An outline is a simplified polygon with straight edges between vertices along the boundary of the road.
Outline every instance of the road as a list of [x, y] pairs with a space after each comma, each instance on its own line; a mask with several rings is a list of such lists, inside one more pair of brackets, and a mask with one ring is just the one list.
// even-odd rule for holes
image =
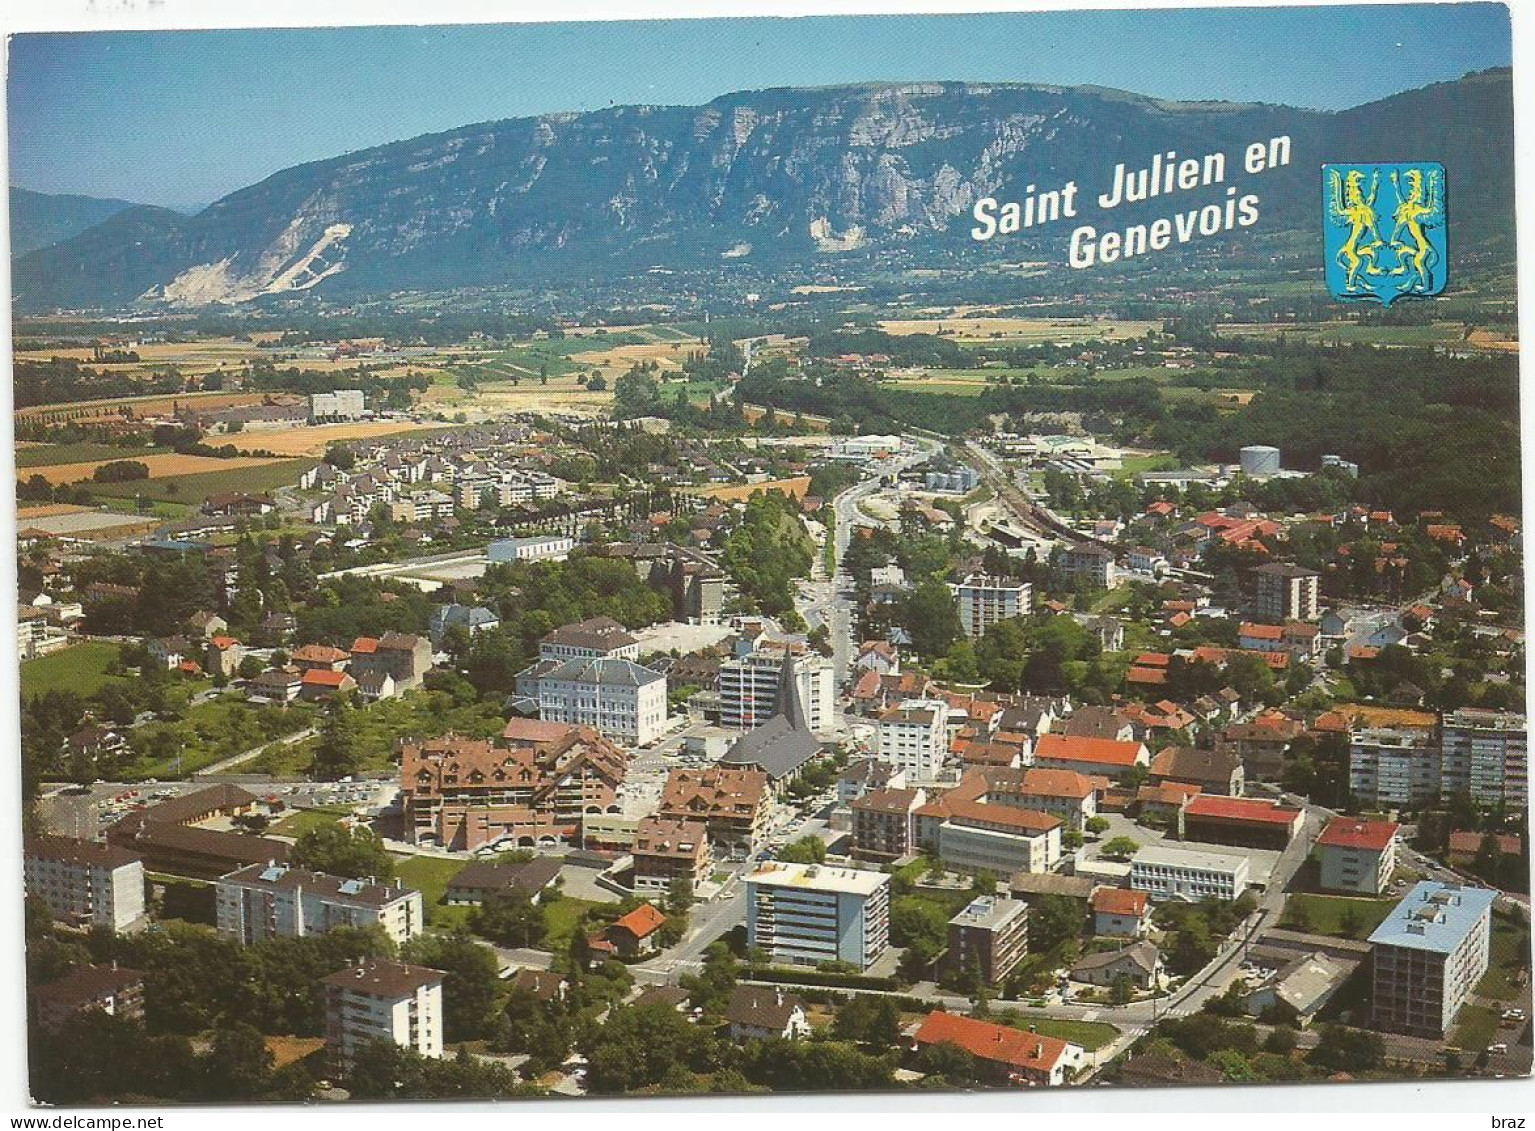
[[859, 504], [882, 489], [886, 478], [899, 475], [927, 461], [942, 450], [942, 445], [928, 438], [907, 434], [902, 454], [881, 467], [878, 474], [846, 489], [833, 498], [836, 571], [831, 578], [802, 582], [799, 588], [797, 608], [811, 628], [826, 624], [833, 653], [834, 678], [839, 688], [845, 685], [851, 666], [851, 649], [858, 643], [851, 639], [854, 622], [852, 606], [853, 579], [843, 566], [854, 528], [872, 524], [859, 510]]

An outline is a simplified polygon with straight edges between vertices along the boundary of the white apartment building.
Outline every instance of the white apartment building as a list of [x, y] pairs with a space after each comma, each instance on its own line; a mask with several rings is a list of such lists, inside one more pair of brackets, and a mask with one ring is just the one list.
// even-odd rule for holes
[[1378, 1028], [1437, 1040], [1443, 1038], [1489, 966], [1491, 938], [1491, 910], [1498, 893], [1491, 889], [1463, 887], [1426, 880], [1418, 882], [1369, 937], [1373, 950], [1373, 1025]]
[[882, 872], [770, 861], [746, 877], [748, 947], [762, 947], [776, 964], [814, 965], [827, 961], [845, 961], [865, 971], [887, 950], [889, 935], [890, 876]]
[[1063, 547], [1057, 564], [1060, 572], [1067, 577], [1081, 578], [1098, 587], [1111, 589], [1116, 582], [1117, 570], [1113, 553], [1100, 546], [1085, 543]]
[[1461, 791], [1467, 792], [1475, 804], [1492, 806], [1504, 803], [1511, 811], [1524, 811], [1527, 802], [1528, 778], [1526, 717], [1522, 714], [1475, 708], [1464, 708], [1444, 715], [1441, 724], [1442, 792], [1446, 796]]
[[1441, 789], [1441, 767], [1440, 750], [1429, 729], [1376, 727], [1351, 731], [1349, 761], [1350, 791], [1361, 803], [1373, 806], [1413, 808], [1437, 800]]
[[140, 856], [120, 847], [63, 837], [41, 836], [27, 839], [24, 848], [24, 894], [42, 899], [54, 919], [82, 926], [99, 926], [122, 932], [145, 919], [145, 871]]
[[527, 562], [551, 560], [563, 561], [575, 545], [574, 539], [565, 535], [544, 535], [496, 540], [487, 545], [487, 559], [493, 563]]
[[646, 746], [660, 737], [665, 728], [667, 713], [667, 686], [665, 676], [627, 659], [592, 658], [565, 660], [541, 675], [538, 681], [539, 716], [545, 721], [591, 727], [608, 738], [632, 746]]
[[960, 621], [967, 636], [973, 639], [981, 638], [991, 625], [1000, 621], [1030, 614], [1032, 585], [972, 572], [963, 581], [950, 586], [956, 601]]
[[[784, 658], [781, 647], [755, 651], [725, 662], [720, 666], [719, 687], [722, 726], [748, 730], [760, 725], [775, 713]], [[833, 665], [828, 658], [812, 653], [802, 653], [795, 657], [795, 677], [799, 685], [800, 699], [810, 730], [820, 732], [829, 730], [833, 723], [836, 697]]]
[[1147, 846], [1137, 852], [1131, 862], [1131, 890], [1146, 892], [1151, 900], [1196, 902], [1207, 897], [1233, 901], [1249, 887], [1249, 859], [1244, 856], [1152, 846]]
[[378, 924], [395, 943], [402, 943], [420, 933], [425, 922], [422, 894], [413, 889], [339, 877], [277, 864], [255, 864], [220, 877], [216, 891], [218, 933], [247, 945], [276, 937], [302, 937], [325, 933], [337, 927], [363, 927]]
[[309, 399], [309, 417], [311, 422], [353, 420], [362, 417], [365, 412], [364, 393], [359, 389], [343, 389], [332, 392], [312, 394]]
[[1320, 866], [1320, 887], [1330, 891], [1344, 891], [1374, 896], [1385, 892], [1395, 868], [1399, 843], [1399, 825], [1388, 821], [1368, 821], [1353, 817], [1339, 816], [1332, 819], [1316, 842], [1316, 852]]
[[948, 705], [944, 700], [913, 699], [905, 701], [881, 715], [877, 724], [877, 751], [879, 759], [898, 768], [909, 782], [922, 783], [935, 781], [943, 765], [948, 749]]
[[332, 1068], [343, 1076], [350, 1069], [355, 1054], [363, 1045], [382, 1039], [434, 1059], [443, 1057], [443, 974], [438, 971], [382, 959], [369, 959], [324, 978], [326, 1009], [326, 1049]]

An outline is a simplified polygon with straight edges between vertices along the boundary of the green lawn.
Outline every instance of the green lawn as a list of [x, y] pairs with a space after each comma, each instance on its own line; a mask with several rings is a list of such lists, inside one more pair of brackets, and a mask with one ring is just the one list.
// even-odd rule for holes
[[[1396, 904], [1397, 900], [1329, 896], [1295, 893], [1287, 897], [1282, 925], [1293, 929], [1294, 915], [1302, 908], [1310, 924], [1308, 930], [1315, 933], [1340, 937], [1367, 938]], [[1357, 917], [1358, 928], [1351, 934], [1343, 929], [1342, 920], [1345, 911], [1352, 908]]]
[[297, 837], [312, 829], [338, 825], [342, 818], [351, 814], [353, 810], [340, 806], [327, 806], [314, 809], [295, 810], [273, 824], [268, 831], [277, 835]]
[[190, 708], [176, 721], [147, 723], [134, 729], [130, 740], [138, 758], [124, 772], [124, 780], [183, 778], [209, 765], [303, 729], [313, 721], [316, 712], [313, 704], [299, 703], [284, 707], [275, 704], [255, 705], [236, 695], [228, 695]]
[[1470, 1057], [1485, 1049], [1495, 1041], [1499, 1025], [1499, 1014], [1490, 1008], [1468, 1003], [1460, 1011], [1450, 1044], [1461, 1049]]
[[1522, 991], [1515, 979], [1518, 971], [1529, 966], [1530, 960], [1528, 932], [1505, 913], [1494, 910], [1493, 917], [1489, 967], [1475, 991], [1478, 996], [1512, 1002]]
[[563, 896], [557, 900], [545, 904], [546, 937], [541, 949], [558, 954], [565, 952], [586, 911], [603, 905], [595, 902]]
[[466, 906], [449, 906], [442, 903], [448, 883], [470, 862], [469, 858], [449, 859], [416, 855], [397, 859], [396, 875], [400, 882], [422, 892], [426, 918], [429, 925], [447, 930], [467, 925], [468, 916], [473, 908]]
[[[432, 738], [451, 731], [474, 739], [498, 736], [505, 725], [496, 703], [478, 703], [462, 707], [444, 707], [444, 696], [434, 693], [413, 691], [393, 699], [386, 700], [358, 709], [354, 715], [359, 748], [364, 751], [358, 773], [392, 772], [397, 765], [395, 742], [399, 735]], [[317, 739], [311, 739], [270, 749], [242, 768], [246, 771], [286, 776], [307, 774], [311, 766]]]
[[1064, 1020], [1025, 1014], [1017, 1014], [1015, 1019], [1004, 1019], [1014, 1027], [1025, 1029], [1032, 1027], [1040, 1034], [1066, 1040], [1079, 1045], [1089, 1052], [1095, 1051], [1114, 1040], [1119, 1034], [1118, 1028], [1108, 1023]]
[[88, 697], [109, 683], [126, 682], [125, 677], [107, 675], [107, 668], [119, 658], [119, 646], [113, 643], [83, 642], [47, 656], [21, 662], [20, 668], [20, 685], [23, 699], [52, 690], [70, 690]]

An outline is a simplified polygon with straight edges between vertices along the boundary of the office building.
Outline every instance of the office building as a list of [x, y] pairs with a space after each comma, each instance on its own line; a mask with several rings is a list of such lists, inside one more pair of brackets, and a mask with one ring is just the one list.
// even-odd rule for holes
[[1230, 901], [1242, 895], [1249, 885], [1249, 859], [1244, 856], [1152, 846], [1146, 846], [1137, 852], [1131, 860], [1131, 890], [1146, 892], [1153, 901], [1173, 901], [1194, 902], [1211, 897]]
[[[797, 647], [789, 644], [788, 649], [781, 647], [762, 648], [721, 664], [719, 671], [719, 690], [722, 726], [749, 730], [763, 724], [778, 711], [786, 651]], [[820, 732], [828, 731], [834, 722], [835, 684], [833, 665], [828, 658], [799, 650], [793, 657], [793, 675], [798, 686], [801, 707], [810, 730]]]

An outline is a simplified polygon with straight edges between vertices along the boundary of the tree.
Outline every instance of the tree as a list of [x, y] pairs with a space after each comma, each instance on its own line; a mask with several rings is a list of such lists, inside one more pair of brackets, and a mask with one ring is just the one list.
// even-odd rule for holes
[[1377, 1033], [1336, 1025], [1324, 1026], [1319, 1044], [1310, 1054], [1310, 1062], [1331, 1071], [1357, 1073], [1379, 1068], [1384, 1061], [1385, 1047], [1382, 1038]]
[[297, 837], [289, 857], [295, 866], [344, 877], [357, 878], [370, 877], [379, 881], [387, 881], [394, 876], [394, 864], [379, 835], [364, 827], [349, 830], [339, 825], [322, 825], [306, 830]]
[[959, 1088], [982, 1081], [982, 1064], [970, 1051], [950, 1042], [941, 1042], [924, 1046], [917, 1056], [915, 1063], [916, 1070], [926, 1074], [929, 1079], [950, 1087]]
[[831, 1032], [836, 1039], [856, 1042], [882, 1051], [899, 1045], [901, 1038], [900, 1010], [894, 999], [883, 995], [853, 995], [837, 1009]]
[[513, 888], [506, 892], [489, 895], [470, 915], [470, 926], [478, 934], [507, 946], [528, 948], [539, 945], [545, 937], [546, 927], [543, 909], [533, 902], [528, 893], [520, 888]]
[[1111, 826], [1107, 818], [1096, 815], [1087, 819], [1084, 824], [1084, 827], [1087, 832], [1097, 835], [1107, 831]]
[[362, 752], [353, 709], [345, 697], [339, 697], [332, 700], [327, 708], [315, 752], [311, 773], [318, 779], [332, 781], [355, 774], [361, 763]]
[[825, 861], [826, 853], [826, 843], [818, 836], [810, 834], [793, 841], [777, 853], [777, 859], [781, 861], [805, 864], [819, 864]]
[[1121, 973], [1115, 976], [1110, 987], [1110, 1003], [1117, 1006], [1126, 1004], [1133, 1000], [1135, 989], [1133, 980], [1128, 973]]
[[260, 1030], [243, 1021], [233, 1021], [215, 1026], [209, 1051], [202, 1059], [200, 1067], [203, 1077], [202, 1092], [210, 1100], [251, 1100], [262, 1096], [269, 1085], [275, 1061]]
[[1106, 859], [1122, 861], [1127, 860], [1139, 850], [1139, 844], [1131, 838], [1124, 836], [1119, 836], [1110, 840], [1103, 845], [1100, 854]]
[[420, 935], [408, 941], [399, 948], [402, 961], [443, 971], [444, 1035], [447, 1041], [475, 1040], [491, 1037], [502, 1006], [503, 985], [499, 976], [499, 965], [493, 952], [462, 931], [448, 935]]
[[670, 881], [666, 900], [666, 910], [669, 915], [685, 915], [694, 903], [694, 893], [692, 879], [686, 875], [679, 874]]

